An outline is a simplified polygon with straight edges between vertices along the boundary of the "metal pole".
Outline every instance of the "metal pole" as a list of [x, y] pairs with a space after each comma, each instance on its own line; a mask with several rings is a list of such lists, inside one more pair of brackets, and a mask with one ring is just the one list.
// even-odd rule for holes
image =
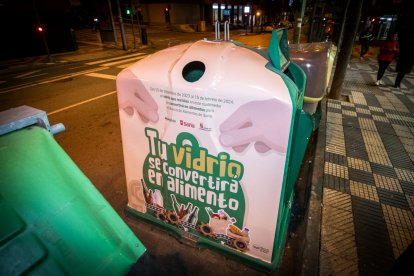
[[115, 45], [117, 45], [118, 41], [117, 42], [117, 37], [115, 23], [113, 16], [112, 6], [111, 4], [111, 0], [109, 0], [107, 1], [110, 14], [110, 18], [113, 32]]
[[316, 12], [316, 10], [318, 7], [319, 0], [316, 0], [313, 7], [311, 19], [311, 23], [308, 34], [308, 42], [313, 42], [314, 38], [314, 33], [313, 31], [315, 18]]
[[118, 12], [119, 21], [121, 33], [122, 42], [123, 48], [123, 50], [128, 50], [128, 47], [126, 39], [125, 31], [123, 23], [122, 13], [122, 9], [121, 11], [119, 0], [116, 0], [117, 4]]
[[134, 18], [135, 8], [132, 0], [131, 1], [131, 24], [133, 39], [133, 49], [136, 49], [136, 40], [134, 28]]
[[306, 7], [306, 0], [301, 0], [301, 11], [300, 16], [301, 17], [297, 18], [297, 25], [295, 28], [295, 29], [294, 44], [296, 44], [300, 43], [300, 36], [301, 28], [304, 16], [304, 12]]
[[[53, 61], [52, 60], [50, 52], [47, 41], [45, 35], [45, 27], [41, 32], [43, 43], [45, 47], [47, 54], [49, 62]], [[40, 21], [40, 19], [37, 8], [36, 1], [37, 0], [33, 0], [34, 8], [37, 21], [39, 27], [42, 27], [42, 25]]]
[[142, 43], [142, 34], [140, 22], [140, 16], [139, 16], [141, 12], [139, 11], [141, 10], [138, 10], [137, 15], [137, 19], [138, 33], [138, 37], [140, 37], [141, 45]]

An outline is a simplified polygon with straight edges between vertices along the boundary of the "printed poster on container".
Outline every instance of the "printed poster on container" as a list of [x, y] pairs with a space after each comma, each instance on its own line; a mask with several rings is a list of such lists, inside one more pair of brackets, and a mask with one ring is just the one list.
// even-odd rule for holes
[[251, 95], [251, 91], [242, 85], [237, 87], [237, 93], [224, 93], [218, 89], [214, 91], [193, 90], [183, 86], [160, 85], [160, 82], [143, 81], [136, 76], [141, 74], [125, 69], [118, 77], [118, 96], [128, 192], [128, 206], [139, 212], [155, 217], [164, 223], [173, 225], [193, 235], [206, 237], [224, 246], [230, 247], [237, 251], [270, 263], [272, 256], [280, 198], [285, 167], [285, 163], [292, 112], [290, 98], [282, 80], [275, 77], [273, 85], [279, 85], [285, 93], [280, 93], [279, 98], [272, 94]]

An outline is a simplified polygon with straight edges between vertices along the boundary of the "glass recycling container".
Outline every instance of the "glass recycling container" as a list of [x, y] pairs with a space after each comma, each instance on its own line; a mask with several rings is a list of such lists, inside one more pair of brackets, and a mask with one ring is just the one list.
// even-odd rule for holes
[[128, 195], [126, 211], [135, 216], [156, 224], [181, 237], [193, 240], [200, 246], [214, 248], [227, 255], [234, 256], [251, 265], [271, 270], [276, 268], [279, 263], [285, 241], [293, 196], [293, 190], [309, 137], [315, 126], [312, 116], [302, 110], [306, 76], [303, 70], [289, 59], [286, 29], [273, 32], [267, 52], [247, 47], [235, 41], [202, 40], [165, 49], [137, 62], [124, 70], [117, 76], [118, 99]]

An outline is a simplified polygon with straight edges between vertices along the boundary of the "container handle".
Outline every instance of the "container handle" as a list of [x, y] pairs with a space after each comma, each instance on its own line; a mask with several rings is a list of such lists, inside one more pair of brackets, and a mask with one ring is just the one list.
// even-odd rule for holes
[[216, 42], [218, 40], [220, 40], [220, 25], [219, 21], [216, 21], [215, 24], [215, 38]]
[[230, 36], [229, 23], [228, 21], [225, 21], [224, 26], [224, 41], [228, 41], [230, 40]]

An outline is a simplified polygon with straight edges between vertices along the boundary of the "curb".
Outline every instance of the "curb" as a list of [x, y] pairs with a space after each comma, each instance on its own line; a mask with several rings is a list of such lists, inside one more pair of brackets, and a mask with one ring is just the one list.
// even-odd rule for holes
[[324, 152], [326, 137], [326, 107], [327, 101], [325, 98], [321, 103], [321, 109], [322, 115], [318, 131], [317, 143], [314, 160], [311, 183], [312, 183], [308, 209], [307, 218], [307, 224], [305, 236], [304, 247], [302, 257], [302, 265], [300, 275], [318, 275], [319, 267], [320, 241], [322, 206], [321, 207], [322, 200], [323, 188], [324, 162]]

